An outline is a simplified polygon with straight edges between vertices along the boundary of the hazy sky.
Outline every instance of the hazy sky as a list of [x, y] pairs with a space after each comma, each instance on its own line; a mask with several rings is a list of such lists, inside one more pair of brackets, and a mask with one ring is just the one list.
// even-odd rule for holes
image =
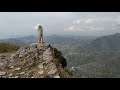
[[28, 35], [36, 35], [38, 31], [34, 30], [34, 26], [38, 25], [36, 24], [42, 24], [43, 26], [44, 31], [44, 35], [50, 35], [54, 34], [59, 35], [83, 35], [104, 35], [116, 33], [120, 32], [120, 12], [0, 12], [0, 39], [5, 38], [12, 37], [16, 37]]

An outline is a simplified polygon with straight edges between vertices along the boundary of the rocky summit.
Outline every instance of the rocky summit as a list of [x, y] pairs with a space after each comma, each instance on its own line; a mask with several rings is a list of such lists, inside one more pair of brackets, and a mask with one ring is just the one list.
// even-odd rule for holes
[[68, 69], [66, 68], [67, 64], [66, 60], [59, 51], [55, 48], [54, 48], [49, 44], [50, 45], [45, 45], [45, 44], [40, 48], [36, 47], [39, 45], [36, 43], [34, 43], [27, 46], [22, 47], [17, 51], [8, 56], [4, 55], [1, 55], [0, 58], [0, 77], [3, 78], [71, 78], [72, 76], [72, 72]]

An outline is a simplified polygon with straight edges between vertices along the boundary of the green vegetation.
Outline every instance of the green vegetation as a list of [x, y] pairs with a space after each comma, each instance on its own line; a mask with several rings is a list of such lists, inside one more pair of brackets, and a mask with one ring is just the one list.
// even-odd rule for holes
[[57, 58], [62, 65], [62, 69], [63, 68], [67, 66], [67, 61], [66, 60], [62, 55], [62, 53], [55, 48], [53, 48], [55, 54], [55, 58]]
[[62, 55], [62, 53], [55, 48], [53, 48], [55, 54], [55, 58], [60, 59], [60, 58]]
[[66, 68], [63, 69], [68, 73], [69, 73], [70, 76], [73, 76], [73, 74], [71, 70]]
[[64, 69], [60, 71], [60, 77], [63, 78], [75, 78], [75, 77], [72, 72], [72, 71], [66, 68], [64, 68]]
[[20, 47], [13, 44], [5, 43], [0, 43], [0, 53], [9, 52], [17, 51]]

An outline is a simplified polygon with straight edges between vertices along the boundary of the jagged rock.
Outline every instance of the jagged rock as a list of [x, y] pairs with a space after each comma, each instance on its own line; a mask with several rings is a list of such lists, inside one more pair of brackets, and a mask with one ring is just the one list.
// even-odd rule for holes
[[2, 71], [0, 71], [0, 76], [2, 76], [6, 75], [6, 72]]
[[14, 75], [12, 74], [7, 75], [10, 77], [11, 77]]
[[37, 73], [40, 74], [44, 74], [44, 72], [45, 71], [41, 70]]
[[[55, 63], [50, 63], [46, 65], [45, 70], [48, 72], [50, 72], [57, 70], [54, 68], [57, 68]], [[54, 70], [54, 69], [55, 69], [55, 70]]]
[[[61, 62], [58, 61], [57, 57], [55, 57], [55, 53], [52, 48], [53, 47], [48, 46], [44, 44], [42, 47], [38, 48], [37, 49], [37, 44], [35, 43], [33, 44], [31, 44], [27, 46], [21, 48], [15, 53], [11, 55], [9, 59], [9, 63], [7, 64], [5, 64], [9, 67], [10, 71], [10, 74], [8, 74], [8, 77], [13, 78], [29, 77], [32, 78], [36, 77], [43, 78], [49, 76], [47, 77], [54, 78], [60, 78], [62, 77], [58, 74], [60, 73], [59, 69], [63, 68], [61, 66]], [[19, 77], [17, 76], [18, 74], [19, 76]], [[14, 77], [13, 75], [14, 73]]]
[[36, 48], [37, 48], [38, 43], [34, 43], [30, 44], [30, 49], [34, 49], [33, 50]]
[[6, 56], [2, 55], [1, 54], [0, 59], [5, 59], [5, 57]]
[[13, 66], [8, 67], [12, 69], [15, 67]]
[[24, 72], [20, 72], [22, 73], [18, 73], [22, 75], [26, 73]]
[[0, 76], [0, 78], [7, 78], [7, 76]]
[[1, 67], [5, 64], [3, 62], [0, 62], [0, 67]]
[[57, 72], [57, 68], [55, 68], [53, 69], [46, 74], [55, 74]]
[[22, 68], [19, 67], [14, 69], [16, 70], [17, 71], [18, 71]]
[[13, 77], [16, 78], [20, 78], [17, 76]]
[[53, 55], [51, 51], [50, 52], [50, 48], [47, 48], [49, 49], [45, 49], [47, 50], [43, 52], [43, 60], [48, 61], [54, 60], [53, 59]]
[[40, 64], [39, 63], [38, 68], [42, 69], [43, 68], [43, 64]]
[[16, 78], [12, 76], [10, 77], [8, 78]]
[[59, 78], [61, 77], [57, 75], [52, 78]]

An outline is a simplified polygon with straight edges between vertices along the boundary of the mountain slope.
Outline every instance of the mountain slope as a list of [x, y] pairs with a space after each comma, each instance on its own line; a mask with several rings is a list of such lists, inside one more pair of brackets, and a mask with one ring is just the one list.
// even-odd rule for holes
[[95, 40], [90, 43], [89, 43], [88, 47], [94, 48], [96, 51], [120, 51], [120, 33], [115, 33], [117, 34], [106, 36], [101, 37]]

